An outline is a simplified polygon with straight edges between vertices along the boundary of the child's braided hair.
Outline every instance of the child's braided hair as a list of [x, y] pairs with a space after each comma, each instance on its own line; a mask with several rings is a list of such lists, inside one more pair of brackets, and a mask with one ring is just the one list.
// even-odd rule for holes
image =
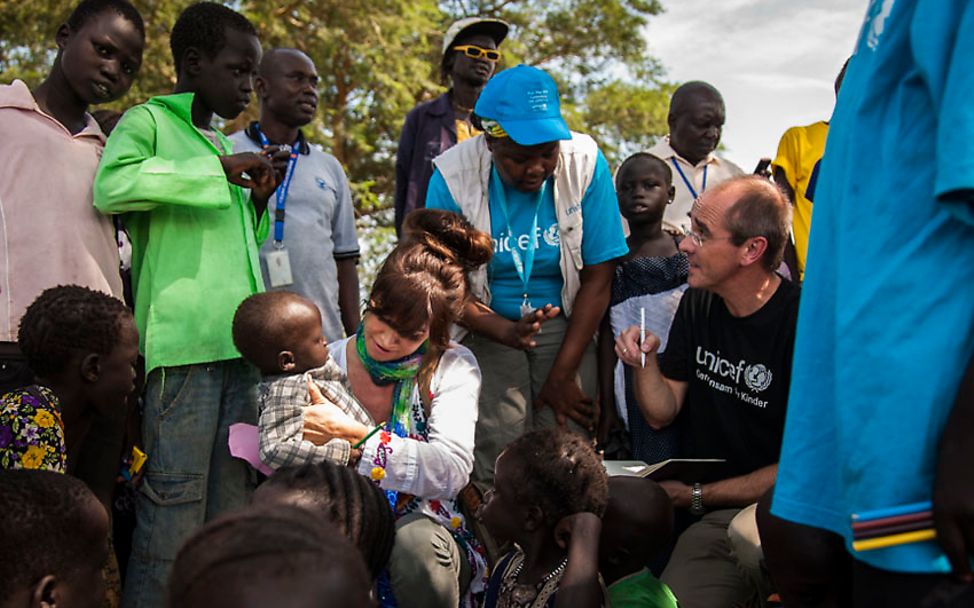
[[320, 462], [278, 470], [263, 484], [259, 487], [255, 495], [255, 504], [266, 504], [282, 500], [313, 510], [323, 515], [334, 524], [360, 549], [373, 579], [386, 567], [392, 550], [395, 533], [394, 516], [385, 494], [373, 484], [350, 468], [327, 462]]

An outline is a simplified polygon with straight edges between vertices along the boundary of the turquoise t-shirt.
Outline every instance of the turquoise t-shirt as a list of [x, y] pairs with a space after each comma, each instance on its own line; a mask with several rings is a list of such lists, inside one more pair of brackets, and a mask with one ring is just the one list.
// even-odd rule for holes
[[[495, 254], [488, 267], [488, 279], [491, 292], [491, 308], [500, 315], [511, 320], [519, 319], [525, 290], [511, 253], [511, 246], [517, 246], [525, 271], [536, 207], [538, 219], [534, 237], [536, 250], [527, 285], [527, 295], [531, 306], [537, 308], [549, 303], [560, 307], [563, 282], [560, 267], [560, 240], [553, 195], [553, 177], [547, 181], [541, 193], [525, 193], [503, 183], [492, 167], [490, 198], [491, 235]], [[604, 156], [599, 152], [594, 174], [581, 202], [583, 222], [582, 257], [584, 266], [595, 265], [625, 255], [628, 251], [621, 225], [621, 218], [609, 168]], [[437, 169], [431, 178], [427, 193], [426, 207], [462, 213]], [[494, 188], [496, 184], [502, 184], [508, 215], [504, 214], [504, 207]]]
[[[974, 189], [974, 69], [974, 3], [933, 0], [872, 0], [840, 92], [820, 170], [796, 338], [786, 426], [772, 510], [779, 517], [837, 532], [852, 544], [851, 515], [931, 500], [940, 439], [964, 372], [974, 353], [974, 203], [957, 194]], [[949, 564], [938, 543], [927, 541], [856, 553], [854, 557], [884, 570], [921, 573], [948, 572]]]

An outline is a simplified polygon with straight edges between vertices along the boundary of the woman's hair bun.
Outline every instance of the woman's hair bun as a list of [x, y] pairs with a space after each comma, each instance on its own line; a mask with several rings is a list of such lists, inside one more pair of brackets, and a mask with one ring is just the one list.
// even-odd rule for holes
[[492, 258], [493, 249], [490, 235], [477, 229], [463, 216], [448, 211], [432, 209], [418, 209], [407, 215], [403, 225], [404, 241], [412, 241], [422, 243], [436, 256], [459, 265], [466, 270], [473, 270], [488, 262]]

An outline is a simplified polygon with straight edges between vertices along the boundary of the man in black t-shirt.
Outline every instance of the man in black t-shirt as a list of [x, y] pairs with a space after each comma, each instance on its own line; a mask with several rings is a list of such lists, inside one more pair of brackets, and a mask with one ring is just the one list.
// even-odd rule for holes
[[[742, 544], [734, 542], [737, 560], [733, 554], [727, 528], [744, 506], [751, 505], [774, 485], [784, 425], [799, 296], [798, 288], [774, 272], [781, 262], [790, 223], [790, 207], [780, 190], [763, 178], [751, 176], [728, 180], [707, 191], [691, 208], [691, 230], [680, 246], [690, 260], [689, 286], [671, 326], [666, 352], [657, 360], [658, 337], [648, 333], [641, 345], [639, 327], [628, 328], [616, 341], [616, 354], [633, 369], [634, 393], [647, 423], [658, 430], [680, 419], [680, 457], [725, 459], [727, 463], [690, 484], [674, 480], [661, 483], [677, 507], [701, 518], [682, 533], [661, 579], [672, 589], [683, 608], [758, 605], [764, 600], [755, 559], [741, 554]], [[749, 536], [757, 540], [752, 510], [732, 527], [755, 531]], [[647, 353], [645, 367], [641, 366], [641, 353]], [[738, 562], [743, 566], [748, 576], [741, 574]]]

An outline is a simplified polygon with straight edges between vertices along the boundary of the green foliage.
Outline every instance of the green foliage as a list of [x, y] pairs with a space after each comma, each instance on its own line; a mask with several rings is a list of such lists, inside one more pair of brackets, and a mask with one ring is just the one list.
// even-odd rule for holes
[[503, 45], [506, 66], [523, 62], [541, 67], [551, 73], [559, 84], [565, 117], [572, 129], [590, 134], [599, 141], [610, 165], [616, 165], [630, 153], [649, 146], [660, 136], [667, 132], [666, 113], [673, 86], [662, 80], [662, 69], [657, 60], [648, 54], [643, 30], [649, 19], [663, 10], [659, 0], [552, 0], [548, 2], [495, 0], [447, 0], [442, 7], [451, 15], [497, 15], [513, 25], [512, 35]]
[[657, 139], [667, 133], [667, 115], [669, 99], [676, 87], [671, 84], [664, 84], [652, 89], [619, 81], [613, 81], [591, 91], [585, 98], [583, 121], [591, 135], [599, 141], [606, 156], [619, 163], [630, 154], [651, 147]]
[[[620, 154], [644, 146], [665, 131], [666, 98], [671, 89], [660, 81], [660, 66], [647, 52], [642, 26], [662, 9], [658, 0], [447, 0], [439, 4], [434, 0], [290, 0], [283, 2], [241, 0], [232, 3], [257, 25], [265, 47], [294, 46], [313, 57], [322, 76], [320, 112], [309, 131], [309, 136], [340, 159], [355, 186], [356, 200], [363, 211], [390, 205], [395, 149], [402, 120], [412, 105], [443, 92], [437, 72], [442, 32], [453, 19], [469, 15], [497, 15], [513, 24], [512, 34], [504, 46], [506, 66], [524, 62], [543, 67], [554, 74], [562, 89], [566, 114], [575, 129], [593, 134], [605, 147], [611, 162]], [[0, 3], [0, 72], [3, 82], [20, 77], [33, 87], [44, 78], [54, 54], [53, 35], [72, 9], [74, 0], [35, 0]], [[168, 44], [168, 31], [189, 0], [135, 0], [147, 24], [147, 48], [140, 76], [127, 97], [113, 105], [120, 110], [171, 89], [175, 79]], [[232, 130], [257, 116], [256, 104], [225, 128]]]
[[[626, 154], [645, 147], [666, 131], [666, 107], [672, 87], [661, 80], [660, 64], [648, 54], [643, 30], [648, 20], [662, 10], [658, 0], [436, 0], [237, 0], [227, 3], [246, 14], [259, 30], [265, 48], [284, 46], [300, 48], [315, 61], [321, 77], [319, 113], [306, 134], [338, 158], [347, 170], [360, 215], [367, 218], [363, 239], [378, 239], [370, 249], [376, 252], [387, 249], [382, 240], [391, 239], [390, 214], [377, 212], [391, 207], [395, 153], [402, 121], [411, 107], [444, 91], [438, 72], [442, 34], [454, 19], [472, 15], [498, 16], [512, 23], [512, 32], [503, 46], [505, 67], [524, 62], [547, 69], [559, 82], [567, 121], [577, 131], [590, 133], [600, 142], [611, 165], [619, 163]], [[0, 82], [20, 78], [34, 87], [43, 79], [54, 56], [54, 33], [73, 8], [74, 0], [0, 1]], [[129, 95], [112, 106], [120, 110], [171, 90], [175, 80], [167, 35], [178, 15], [191, 0], [134, 0], [147, 24], [147, 47], [140, 74]], [[223, 126], [226, 131], [234, 131], [258, 115], [255, 103], [241, 117]]]

